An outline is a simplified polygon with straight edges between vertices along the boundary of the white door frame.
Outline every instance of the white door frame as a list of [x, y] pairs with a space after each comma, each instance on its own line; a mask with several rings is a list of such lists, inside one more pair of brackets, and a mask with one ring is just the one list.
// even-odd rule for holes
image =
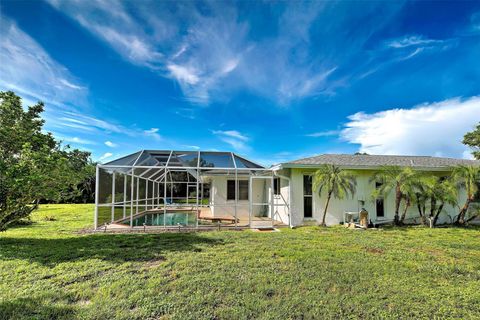
[[[249, 179], [249, 226], [251, 227], [252, 220], [253, 214], [253, 206], [263, 205], [267, 205], [269, 206], [270, 216], [270, 220], [271, 226], [268, 226], [273, 228], [274, 206], [274, 198], [273, 191], [274, 177], [273, 175], [271, 176], [250, 176]], [[264, 202], [259, 203], [253, 202], [253, 181], [256, 179], [269, 179], [271, 184], [270, 185], [270, 193], [269, 200], [266, 201], [268, 202], [262, 203]]]

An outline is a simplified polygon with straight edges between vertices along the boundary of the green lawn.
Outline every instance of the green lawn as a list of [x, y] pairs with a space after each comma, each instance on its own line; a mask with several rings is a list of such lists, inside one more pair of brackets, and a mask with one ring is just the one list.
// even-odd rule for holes
[[[63, 319], [130, 319], [134, 318], [163, 319], [226, 319], [249, 318], [277, 319], [377, 318], [480, 318], [480, 229], [438, 229], [412, 228], [359, 231], [346, 230], [340, 227], [324, 229], [313, 227], [270, 233], [246, 231], [230, 231], [181, 234], [76, 234], [77, 230], [90, 226], [93, 218], [93, 205], [45, 205], [33, 215], [34, 224], [27, 226], [17, 227], [0, 234], [0, 318]], [[47, 221], [47, 216], [56, 220]]]

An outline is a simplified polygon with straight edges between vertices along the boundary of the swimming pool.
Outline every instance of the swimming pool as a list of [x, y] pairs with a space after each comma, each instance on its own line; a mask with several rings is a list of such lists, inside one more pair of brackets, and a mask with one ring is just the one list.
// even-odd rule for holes
[[[165, 215], [163, 212], [147, 213], [143, 215], [134, 217], [133, 220], [133, 226], [143, 226], [144, 224], [147, 226], [176, 226], [180, 225], [185, 226], [196, 226], [196, 216], [195, 212], [189, 211], [179, 211], [177, 212], [167, 212]], [[130, 218], [127, 218], [120, 223], [130, 225]]]

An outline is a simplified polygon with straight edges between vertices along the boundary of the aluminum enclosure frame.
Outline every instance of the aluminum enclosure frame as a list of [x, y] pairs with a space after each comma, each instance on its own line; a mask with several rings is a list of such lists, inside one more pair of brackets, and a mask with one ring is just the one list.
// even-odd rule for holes
[[[235, 223], [234, 227], [238, 227], [237, 209], [246, 205], [239, 205], [239, 178], [247, 178], [250, 182], [252, 177], [262, 177], [274, 180], [275, 176], [274, 170], [266, 168], [231, 152], [157, 150], [144, 150], [104, 164], [97, 164], [96, 172], [94, 230], [99, 229], [99, 209], [106, 207], [111, 207], [111, 220], [100, 226], [104, 227], [116, 221], [116, 208], [121, 207], [122, 219], [129, 219], [130, 228], [134, 228], [133, 223], [135, 216], [152, 209], [163, 211], [163, 229], [172, 228], [166, 221], [167, 211], [173, 207], [191, 207], [196, 213], [195, 228], [199, 228], [199, 210], [206, 207], [233, 207]], [[231, 204], [204, 204], [204, 191], [205, 177], [226, 176], [235, 178], [235, 201]], [[111, 174], [111, 191], [109, 201], [101, 202], [100, 193], [101, 173]], [[174, 185], [180, 185], [185, 183], [186, 193], [184, 197], [173, 197]], [[249, 183], [249, 222], [247, 227], [251, 226], [250, 222], [252, 202], [252, 183]], [[273, 211], [280, 205], [274, 201], [272, 196], [269, 201], [272, 222], [273, 226]], [[181, 172], [187, 177], [186, 181], [175, 181], [173, 176]], [[123, 197], [115, 199], [119, 187], [118, 182], [123, 178], [123, 183], [120, 187], [123, 191]], [[141, 195], [139, 186], [143, 182], [145, 187], [145, 193]], [[290, 224], [289, 203], [284, 204], [288, 211], [288, 219]], [[194, 198], [189, 197], [192, 190], [196, 193]], [[174, 199], [184, 200], [180, 203], [173, 203]], [[209, 158], [212, 163], [205, 162], [205, 158]], [[128, 218], [126, 210], [130, 210]], [[167, 195], [170, 188], [170, 196]], [[144, 211], [138, 211], [143, 207]]]

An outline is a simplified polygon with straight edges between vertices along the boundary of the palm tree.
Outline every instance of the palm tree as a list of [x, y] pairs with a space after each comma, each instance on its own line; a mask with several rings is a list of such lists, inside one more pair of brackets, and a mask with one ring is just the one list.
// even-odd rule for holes
[[334, 165], [326, 164], [320, 167], [314, 174], [313, 179], [313, 189], [318, 192], [320, 196], [323, 190], [327, 193], [327, 197], [324, 209], [321, 226], [326, 226], [326, 215], [330, 201], [332, 196], [337, 199], [341, 199], [350, 194], [353, 198], [356, 188], [356, 180], [353, 172], [347, 170], [343, 170]]
[[[395, 195], [395, 209], [394, 222], [396, 225], [400, 225], [405, 217], [406, 211], [411, 204], [411, 200], [413, 196], [414, 185], [418, 180], [418, 174], [410, 167], [403, 168], [396, 166], [384, 166], [377, 172], [373, 176], [370, 181], [380, 182], [381, 186], [372, 193], [375, 198], [381, 195], [385, 195], [394, 189]], [[406, 199], [406, 209], [402, 215], [402, 219], [400, 219], [399, 214], [400, 206], [403, 199]]]
[[415, 173], [411, 176], [409, 176], [409, 173], [405, 172], [406, 177], [408, 175], [404, 181], [402, 188], [401, 186], [402, 198], [404, 201], [404, 208], [401, 216], [399, 220], [399, 224], [403, 224], [408, 210], [415, 201], [416, 201], [418, 188], [423, 184], [421, 180], [423, 176], [422, 173], [413, 172]]
[[447, 179], [443, 179], [436, 177], [432, 186], [431, 185], [430, 206], [430, 214], [431, 226], [435, 226], [437, 224], [439, 216], [443, 209], [446, 204], [456, 206], [458, 197], [457, 196], [457, 189], [451, 181]]
[[467, 198], [464, 205], [461, 209], [456, 221], [454, 221], [458, 224], [465, 224], [465, 216], [471, 203], [474, 199], [475, 195], [479, 190], [478, 184], [480, 180], [480, 167], [459, 165], [453, 168], [452, 174], [452, 178], [457, 187], [465, 189], [467, 194]]
[[416, 185], [415, 196], [415, 203], [417, 207], [422, 225], [426, 225], [427, 220], [427, 216], [426, 212], [427, 204], [430, 201], [433, 187], [435, 178], [435, 176], [430, 175], [428, 176], [423, 176], [419, 178]]

